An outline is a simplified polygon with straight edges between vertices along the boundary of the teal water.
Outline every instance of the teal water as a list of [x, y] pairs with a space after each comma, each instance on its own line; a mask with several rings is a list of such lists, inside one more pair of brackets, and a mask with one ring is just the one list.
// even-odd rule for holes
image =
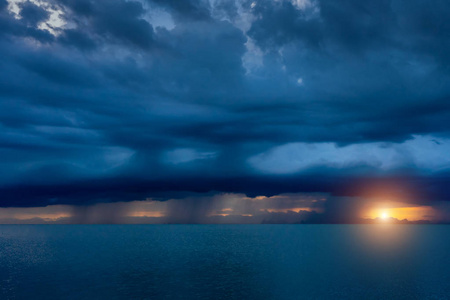
[[385, 225], [0, 225], [0, 299], [450, 299], [450, 226], [426, 225]]

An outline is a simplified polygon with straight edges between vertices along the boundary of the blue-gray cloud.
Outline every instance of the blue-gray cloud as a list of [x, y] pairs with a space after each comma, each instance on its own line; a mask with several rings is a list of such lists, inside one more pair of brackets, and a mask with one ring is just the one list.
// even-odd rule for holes
[[160, 1], [156, 0], [140, 1], [23, 1], [16, 5], [0, 0], [0, 164], [1, 206], [34, 206], [60, 203], [75, 204], [155, 198], [184, 197], [193, 192], [237, 192], [255, 196], [291, 192], [322, 192], [342, 196], [363, 196], [362, 186], [392, 181], [416, 191], [410, 201], [448, 200], [448, 148], [450, 108], [448, 15], [450, 6], [442, 0], [431, 4], [424, 1], [301, 1]]

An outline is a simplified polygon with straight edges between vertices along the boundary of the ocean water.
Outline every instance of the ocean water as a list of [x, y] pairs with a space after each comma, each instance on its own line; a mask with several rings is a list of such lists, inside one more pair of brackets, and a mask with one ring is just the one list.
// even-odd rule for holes
[[450, 299], [450, 226], [426, 225], [379, 225], [0, 225], [0, 299]]

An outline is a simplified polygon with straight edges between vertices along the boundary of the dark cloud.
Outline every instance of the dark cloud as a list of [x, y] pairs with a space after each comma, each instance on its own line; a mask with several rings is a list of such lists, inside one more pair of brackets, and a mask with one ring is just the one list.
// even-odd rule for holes
[[[98, 202], [129, 201], [151, 197], [161, 200], [186, 197], [195, 192], [211, 196], [218, 192], [244, 193], [250, 196], [269, 196], [290, 192], [318, 192], [331, 194], [335, 197], [364, 197], [377, 189], [412, 203], [450, 200], [446, 187], [449, 181], [448, 168], [450, 96], [447, 18], [450, 8], [446, 2], [404, 1], [267, 1], [84, 1], [60, 0], [37, 4], [26, 1], [17, 6], [18, 15], [8, 9], [6, 1], [0, 1], [0, 142], [0, 164], [0, 206], [32, 207], [53, 204], [89, 205]], [[327, 220], [340, 220], [339, 214], [324, 215]], [[203, 210], [192, 205], [192, 219]], [[330, 206], [329, 211], [338, 212], [339, 208]], [[348, 207], [341, 201], [335, 201], [341, 207]]]
[[46, 21], [49, 17], [49, 12], [45, 10], [45, 9], [27, 1], [27, 2], [22, 3], [19, 5], [21, 12], [21, 16], [27, 23], [28, 26], [32, 26], [36, 27], [40, 23]]
[[392, 199], [419, 205], [426, 205], [432, 201], [447, 201], [450, 196], [446, 187], [449, 182], [449, 176], [417, 177], [413, 176], [381, 177], [377, 178], [346, 175], [342, 174], [333, 176], [320, 173], [294, 176], [254, 176], [250, 175], [239, 177], [212, 176], [208, 178], [204, 176], [196, 176], [189, 170], [182, 176], [176, 178], [169, 176], [163, 179], [145, 180], [141, 178], [132, 178], [114, 177], [99, 179], [79, 179], [94, 175], [85, 173], [70, 166], [55, 165], [42, 167], [31, 173], [29, 177], [21, 178], [21, 182], [31, 182], [2, 188], [1, 207], [14, 206], [18, 207], [43, 206], [56, 204], [85, 205], [91, 205], [98, 202], [112, 202], [142, 200], [149, 198], [164, 201], [170, 199], [185, 198], [191, 195], [204, 194], [205, 197], [211, 197], [220, 192], [242, 193], [250, 197], [265, 196], [272, 196], [284, 193], [318, 192], [331, 194], [335, 196], [360, 197], [371, 199]]
[[0, 11], [2, 11], [6, 9], [8, 4], [9, 3], [5, 0], [1, 0], [0, 3]]
[[183, 20], [206, 20], [211, 18], [210, 13], [210, 2], [206, 0], [191, 0], [187, 1], [165, 0], [147, 0], [151, 3], [154, 3], [166, 8], [172, 13], [175, 18]]
[[62, 37], [66, 43], [78, 46], [82, 49], [91, 46], [97, 39], [97, 44], [101, 45], [106, 40], [115, 43], [120, 43], [125, 45], [132, 46], [147, 50], [154, 45], [153, 33], [153, 27], [143, 17], [145, 11], [141, 3], [136, 1], [110, 1], [106, 6], [103, 2], [85, 0], [81, 1], [60, 1], [67, 13], [66, 21], [76, 23], [78, 30], [70, 30]]

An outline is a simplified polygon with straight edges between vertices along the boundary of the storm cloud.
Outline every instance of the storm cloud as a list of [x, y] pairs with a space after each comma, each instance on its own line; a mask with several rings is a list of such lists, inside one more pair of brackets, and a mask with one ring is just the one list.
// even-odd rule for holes
[[[331, 195], [329, 202], [340, 197], [391, 197], [420, 205], [450, 201], [450, 161], [448, 157], [450, 142], [450, 25], [447, 21], [450, 5], [445, 1], [374, 1], [255, 0], [123, 1], [56, 0], [0, 1], [0, 207], [32, 207], [52, 205], [86, 206], [101, 203], [146, 200], [186, 199], [200, 193], [209, 199], [219, 193], [241, 193], [250, 197], [271, 196], [288, 193], [323, 193]], [[205, 204], [187, 200], [203, 216]]]

